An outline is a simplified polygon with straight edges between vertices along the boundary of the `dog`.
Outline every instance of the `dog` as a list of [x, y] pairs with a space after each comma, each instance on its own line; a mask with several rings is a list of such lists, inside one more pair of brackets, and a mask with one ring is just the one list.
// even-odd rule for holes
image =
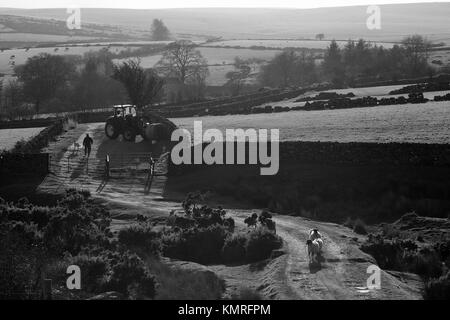
[[80, 149], [80, 144], [78, 142], [74, 142], [73, 147], [73, 151], [74, 153], [78, 153]]
[[309, 261], [310, 263], [314, 262], [318, 262], [318, 258], [321, 254], [322, 249], [323, 245], [323, 240], [319, 238], [318, 239], [312, 240], [308, 239], [306, 242], [307, 247], [308, 251], [308, 255]]

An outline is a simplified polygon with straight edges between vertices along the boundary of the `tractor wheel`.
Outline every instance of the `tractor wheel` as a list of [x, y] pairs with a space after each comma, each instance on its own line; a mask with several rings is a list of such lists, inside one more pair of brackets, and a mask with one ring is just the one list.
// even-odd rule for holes
[[111, 139], [115, 139], [119, 136], [120, 132], [119, 133], [119, 128], [116, 127], [113, 122], [110, 121], [106, 123], [105, 128], [105, 133], [107, 137]]
[[130, 142], [135, 142], [136, 136], [135, 130], [134, 129], [130, 127], [126, 127], [124, 130], [123, 135], [124, 140]]

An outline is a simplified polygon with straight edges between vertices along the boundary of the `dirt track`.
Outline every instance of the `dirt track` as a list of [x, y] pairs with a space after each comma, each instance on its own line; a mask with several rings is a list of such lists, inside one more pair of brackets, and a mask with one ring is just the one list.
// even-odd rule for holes
[[[277, 225], [277, 232], [284, 240], [284, 254], [266, 263], [232, 266], [219, 265], [207, 267], [225, 279], [228, 286], [226, 294], [230, 294], [244, 286], [255, 289], [262, 293], [265, 297], [275, 299], [420, 299], [421, 283], [417, 276], [381, 272], [381, 290], [367, 290], [366, 283], [368, 276], [367, 267], [375, 262], [372, 258], [358, 249], [358, 243], [364, 239], [354, 234], [351, 230], [337, 224], [318, 222], [299, 217], [275, 215], [274, 219]], [[133, 143], [108, 140], [103, 134], [103, 124], [80, 125], [64, 134], [46, 150], [55, 154], [51, 172], [38, 189], [45, 192], [57, 192], [69, 187], [75, 187], [90, 190], [92, 195], [107, 202], [113, 215], [113, 228], [118, 229], [133, 222], [133, 216], [138, 213], [154, 217], [166, 216], [173, 209], [180, 209], [179, 201], [171, 201], [164, 198], [166, 183], [164, 161], [157, 162], [155, 177], [149, 182], [145, 161], [141, 163], [133, 163], [133, 158], [120, 161], [120, 166], [133, 166], [137, 169], [142, 165], [142, 170], [117, 170], [109, 179], [104, 176], [104, 160], [106, 153], [110, 155], [152, 153], [155, 157], [163, 153], [162, 147], [143, 142]], [[309, 230], [316, 226], [324, 236], [324, 254], [320, 265], [309, 265], [305, 245]], [[73, 150], [73, 141], [81, 142], [87, 132], [95, 139], [88, 165], [81, 151], [77, 152]], [[236, 219], [238, 224], [242, 225], [245, 218], [257, 209], [238, 209], [230, 203], [224, 205], [228, 213]], [[176, 262], [180, 265], [191, 267], [191, 263]]]

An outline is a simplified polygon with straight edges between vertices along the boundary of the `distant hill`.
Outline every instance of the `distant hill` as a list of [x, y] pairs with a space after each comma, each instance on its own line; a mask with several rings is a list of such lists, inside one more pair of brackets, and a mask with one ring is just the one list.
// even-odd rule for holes
[[[124, 26], [142, 29], [150, 29], [151, 23], [154, 18], [163, 19], [165, 23], [173, 33], [219, 36], [226, 38], [312, 38], [318, 33], [324, 33], [327, 38], [345, 39], [362, 37], [375, 40], [398, 40], [406, 35], [417, 33], [428, 35], [431, 39], [440, 41], [450, 39], [450, 3], [420, 3], [412, 4], [381, 5], [381, 30], [371, 31], [366, 28], [367, 6], [308, 9], [235, 9], [231, 8], [177, 9], [145, 10], [123, 9], [82, 9], [82, 22]], [[65, 9], [22, 9], [0, 8], [0, 14], [18, 15], [63, 20], [68, 16]]]

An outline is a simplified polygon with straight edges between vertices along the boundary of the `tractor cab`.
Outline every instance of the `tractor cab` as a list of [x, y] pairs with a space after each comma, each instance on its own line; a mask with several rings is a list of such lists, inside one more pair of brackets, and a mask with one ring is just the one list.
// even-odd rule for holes
[[135, 117], [137, 113], [136, 110], [135, 106], [131, 105], [115, 105], [114, 107], [113, 105], [114, 115], [116, 117], [121, 117], [123, 118], [128, 116]]

